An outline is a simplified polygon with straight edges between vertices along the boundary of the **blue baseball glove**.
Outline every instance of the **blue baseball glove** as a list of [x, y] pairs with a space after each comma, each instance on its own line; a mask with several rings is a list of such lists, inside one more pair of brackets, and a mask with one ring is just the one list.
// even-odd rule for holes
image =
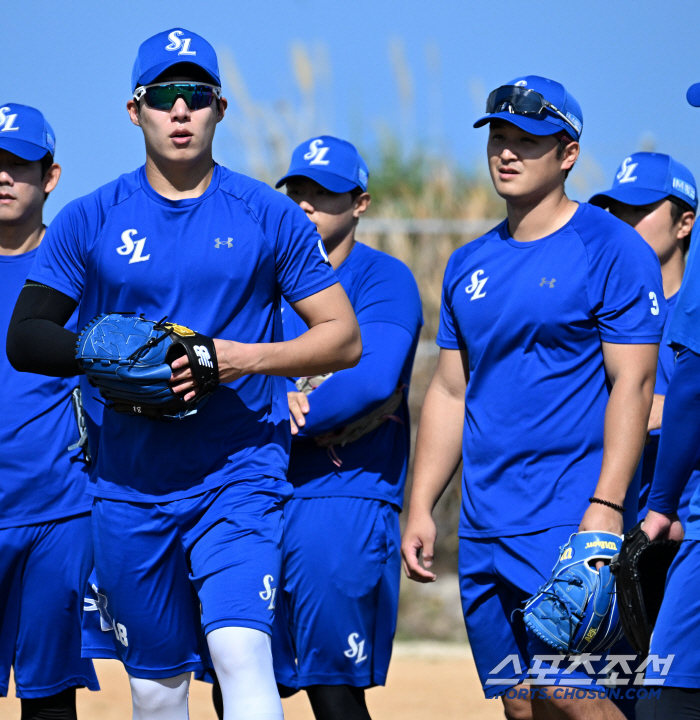
[[[219, 384], [217, 360], [213, 340], [182, 326], [162, 321], [155, 322], [133, 314], [110, 313], [98, 316], [87, 325], [80, 334], [77, 345], [76, 358], [91, 384], [98, 388], [108, 407], [117, 412], [143, 416], [155, 419], [179, 419], [195, 413], [202, 407]], [[197, 386], [195, 398], [186, 402], [172, 391], [170, 384], [172, 361], [186, 354]]]
[[[602, 651], [611, 647], [620, 637], [622, 633], [619, 618], [614, 578], [609, 564], [621, 548], [622, 538], [612, 533], [587, 531], [573, 534], [562, 548], [551, 578], [527, 603], [523, 611], [525, 624], [536, 636], [555, 649], [563, 653], [577, 653]], [[607, 563], [597, 571], [595, 566], [598, 559]]]

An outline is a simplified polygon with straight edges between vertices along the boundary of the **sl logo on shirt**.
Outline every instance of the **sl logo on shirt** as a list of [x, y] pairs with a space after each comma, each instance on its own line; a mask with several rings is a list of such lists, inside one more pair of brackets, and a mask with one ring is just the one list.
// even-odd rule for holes
[[146, 261], [150, 258], [150, 254], [143, 256], [144, 245], [145, 247], [146, 237], [135, 241], [131, 238], [139, 233], [136, 229], [128, 229], [121, 234], [121, 238], [123, 245], [117, 248], [117, 252], [121, 255], [133, 255], [129, 260], [129, 264]]
[[473, 295], [470, 299], [471, 301], [485, 297], [486, 293], [482, 292], [483, 288], [489, 277], [484, 278], [480, 277], [484, 274], [484, 269], [480, 269], [471, 274], [471, 282], [465, 289], [465, 293]]
[[273, 588], [271, 584], [274, 582], [274, 577], [268, 573], [263, 579], [265, 590], [259, 592], [260, 598], [265, 601], [270, 601], [267, 610], [275, 610], [275, 601], [277, 588]]

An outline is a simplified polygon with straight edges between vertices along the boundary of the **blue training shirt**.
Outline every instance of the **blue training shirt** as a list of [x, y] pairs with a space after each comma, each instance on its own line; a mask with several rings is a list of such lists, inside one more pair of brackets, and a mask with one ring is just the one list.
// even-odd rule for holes
[[[0, 375], [4, 387], [0, 412], [0, 528], [20, 526], [70, 517], [90, 510], [93, 500], [86, 494], [87, 472], [79, 450], [67, 451], [68, 447], [77, 441], [79, 434], [70, 399], [71, 390], [77, 386], [77, 379], [57, 378], [18, 372], [10, 365], [4, 347], [0, 357]], [[17, 298], [33, 265], [37, 249], [20, 255], [0, 255], [0, 337], [5, 338]], [[70, 321], [75, 330], [75, 317]]]
[[[314, 226], [294, 202], [260, 182], [216, 165], [208, 188], [200, 197], [174, 201], [160, 196], [150, 187], [143, 167], [66, 206], [52, 223], [38, 253], [30, 278], [59, 290], [80, 302], [80, 327], [100, 313], [113, 311], [142, 313], [149, 319], [167, 318], [209, 336], [246, 343], [267, 343], [281, 340], [280, 296], [294, 303], [338, 282], [322, 251], [322, 244]], [[157, 421], [104, 410], [97, 459], [91, 474], [89, 492], [97, 497], [142, 502], [162, 502], [190, 496], [231, 482], [265, 476], [286, 479], [290, 438], [285, 378], [253, 374], [220, 386], [199, 413], [178, 421]]]
[[[356, 242], [352, 251], [336, 272], [355, 310], [363, 337], [363, 357], [355, 368], [337, 372], [309, 395], [310, 413], [306, 416], [307, 424], [292, 444], [288, 479], [294, 486], [294, 498], [345, 496], [383, 500], [401, 509], [410, 448], [410, 431], [407, 398], [414, 357], [423, 320], [419, 292], [411, 271], [397, 259]], [[387, 419], [377, 428], [354, 442], [334, 447], [337, 458], [342, 464], [337, 467], [327, 449], [316, 445], [310, 437], [343, 427], [381, 405], [398, 385], [404, 386], [404, 398], [393, 419]], [[290, 306], [285, 306], [283, 314], [284, 339], [289, 341], [306, 331], [306, 325]], [[373, 389], [380, 389], [378, 396], [370, 399]]]
[[700, 244], [700, 223], [695, 223], [692, 232], [692, 236], [686, 268], [668, 333], [668, 344], [687, 348], [700, 355], [700, 283], [697, 279], [700, 275], [700, 252], [697, 248]]
[[604, 415], [609, 395], [600, 343], [659, 343], [666, 311], [659, 262], [654, 252], [632, 228], [599, 208], [581, 203], [571, 220], [554, 234], [533, 242], [519, 242], [510, 237], [507, 221], [452, 254], [445, 273], [438, 345], [443, 348], [468, 351], [470, 376], [467, 388], [463, 442], [463, 490], [460, 537], [483, 537], [521, 534], [580, 522], [598, 480], [602, 462]]

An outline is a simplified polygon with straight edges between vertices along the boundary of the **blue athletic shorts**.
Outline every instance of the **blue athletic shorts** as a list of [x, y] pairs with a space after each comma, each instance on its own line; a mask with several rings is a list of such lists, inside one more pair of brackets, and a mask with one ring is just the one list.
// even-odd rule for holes
[[38, 698], [51, 696], [71, 687], [87, 687], [91, 690], [100, 690], [91, 660], [81, 658], [81, 622], [82, 592], [92, 565], [92, 543], [89, 513], [75, 517], [33, 525], [0, 529], [0, 695], [7, 696], [10, 669], [13, 664], [18, 698]]
[[361, 688], [385, 684], [396, 626], [400, 578], [400, 530], [397, 510], [388, 503], [376, 500], [347, 497], [291, 499], [285, 508], [284, 553], [282, 592], [278, 597], [272, 645], [277, 682], [295, 688], [318, 684], [331, 685], [346, 684]]
[[700, 540], [685, 540], [682, 545], [668, 573], [663, 601], [653, 633], [646, 672], [646, 681], [673, 687], [688, 688], [700, 688]]
[[604, 659], [584, 664], [580, 655], [577, 660], [572, 656], [560, 655], [529, 632], [524, 624], [521, 613], [513, 613], [548, 580], [557, 561], [560, 547], [578, 530], [578, 526], [563, 526], [532, 534], [495, 538], [460, 538], [459, 569], [462, 606], [469, 640], [477, 669], [486, 698], [491, 698], [502, 694], [509, 688], [528, 678], [539, 687], [555, 686], [574, 687], [595, 691], [606, 690], [599, 684], [608, 674], [601, 671], [610, 663]]
[[208, 663], [204, 635], [218, 628], [230, 626], [253, 628], [271, 634], [275, 596], [281, 563], [283, 507], [291, 492], [291, 484], [268, 477], [230, 484], [193, 497], [160, 504], [149, 504], [96, 499], [92, 511], [98, 605], [103, 624], [112, 628], [116, 653], [130, 675], [141, 678], [166, 678], [190, 671], [201, 671]]

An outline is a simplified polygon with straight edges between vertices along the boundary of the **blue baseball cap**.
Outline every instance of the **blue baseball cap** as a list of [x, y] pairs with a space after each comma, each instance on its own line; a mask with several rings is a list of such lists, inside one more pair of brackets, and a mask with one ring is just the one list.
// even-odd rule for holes
[[211, 76], [212, 84], [221, 86], [217, 57], [214, 49], [203, 37], [182, 28], [174, 28], [152, 36], [140, 45], [132, 72], [131, 80], [133, 92], [138, 86], [150, 84], [161, 74], [171, 66], [182, 63], [188, 63], [198, 66]]
[[315, 181], [331, 192], [340, 193], [349, 192], [359, 186], [363, 191], [367, 190], [369, 174], [368, 167], [353, 144], [332, 136], [323, 135], [304, 142], [294, 150], [289, 169], [286, 175], [278, 181], [275, 187], [278, 188], [285, 184], [289, 178], [296, 176], [305, 176]]
[[40, 111], [32, 107], [13, 103], [0, 104], [0, 148], [29, 161], [41, 160], [48, 153], [55, 155], [55, 133]]
[[553, 105], [565, 117], [562, 117], [549, 108], [545, 108], [544, 112], [537, 114], [525, 115], [510, 111], [508, 108], [487, 114], [480, 118], [474, 123], [474, 127], [478, 128], [497, 118], [512, 123], [526, 132], [535, 135], [543, 136], [555, 134], [563, 130], [567, 132], [574, 140], [578, 141], [582, 133], [583, 117], [580, 105], [561, 83], [539, 76], [530, 75], [521, 77], [507, 83], [504, 87], [513, 86], [526, 88], [540, 94], [545, 100]]
[[700, 83], [696, 83], [691, 86], [688, 90], [686, 96], [688, 103], [695, 107], [700, 107]]
[[696, 211], [698, 205], [697, 192], [694, 176], [686, 167], [665, 154], [646, 152], [638, 152], [625, 158], [615, 175], [611, 190], [594, 195], [589, 202], [602, 207], [606, 206], [609, 199], [636, 206], [655, 203], [670, 196], [677, 197]]

